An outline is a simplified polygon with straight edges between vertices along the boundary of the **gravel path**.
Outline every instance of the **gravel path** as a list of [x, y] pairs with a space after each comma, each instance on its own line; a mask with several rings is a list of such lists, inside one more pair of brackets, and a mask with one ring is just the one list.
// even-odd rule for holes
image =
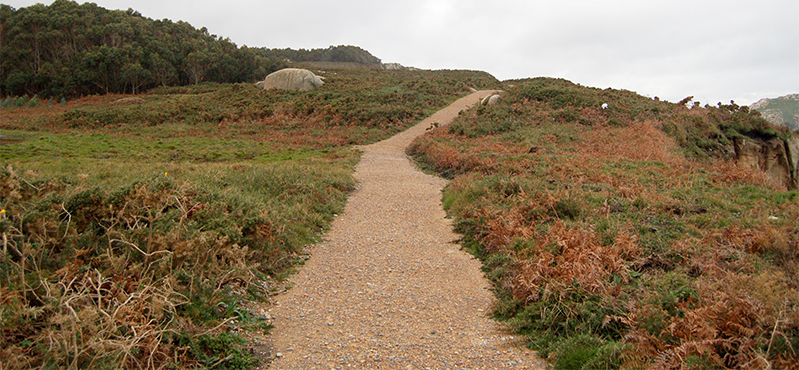
[[312, 257], [290, 281], [293, 287], [279, 298], [268, 314], [273, 317], [272, 344], [276, 357], [270, 369], [497, 369], [543, 369], [546, 365], [531, 352], [522, 348], [512, 335], [503, 331], [501, 325], [488, 318], [493, 298], [477, 260], [461, 250], [440, 203], [441, 191], [447, 181], [421, 173], [406, 157], [404, 148], [434, 122], [446, 125], [462, 110], [474, 104], [491, 92], [481, 91], [459, 100], [408, 130], [382, 142], [359, 148], [364, 152], [355, 174], [359, 184], [358, 189], [349, 199], [343, 214], [338, 216], [324, 242], [310, 249]]

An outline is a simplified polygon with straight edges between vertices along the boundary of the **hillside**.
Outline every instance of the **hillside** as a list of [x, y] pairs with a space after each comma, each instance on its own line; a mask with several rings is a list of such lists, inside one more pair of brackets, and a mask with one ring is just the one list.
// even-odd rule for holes
[[[421, 167], [450, 179], [442, 199], [465, 248], [481, 260], [497, 300], [492, 316], [506, 323], [557, 369], [702, 369], [799, 368], [799, 137], [763, 118], [796, 116], [794, 95], [743, 108], [735, 104], [699, 107], [647, 98], [630, 91], [586, 87], [563, 79], [539, 78], [500, 82], [484, 71], [390, 70], [366, 50], [351, 45], [309, 50], [247, 48], [183, 22], [151, 20], [133, 10], [112, 12], [90, 3], [60, 0], [17, 10], [0, 4], [0, 191], [0, 369], [190, 368], [247, 369], [264, 363], [264, 345], [249, 339], [270, 332], [273, 319], [256, 308], [290, 287], [285, 279], [307, 260], [306, 247], [320, 240], [357, 186], [352, 173], [361, 156], [352, 146], [374, 143], [402, 131], [474, 89], [504, 89], [498, 102], [463, 111], [449, 127], [434, 125], [407, 150]], [[314, 91], [262, 91], [251, 83], [288, 64], [307, 67], [327, 80]]]
[[751, 105], [751, 109], [755, 110], [761, 113], [765, 119], [774, 124], [788, 127], [793, 131], [799, 131], [799, 94], [792, 94], [787, 96], [771, 99], [763, 99]]
[[[487, 73], [468, 71], [396, 71], [365, 69], [315, 70], [328, 78], [324, 87], [308, 92], [265, 92], [246, 84], [204, 84], [156, 89], [136, 97], [107, 94], [54, 105], [21, 97], [2, 110], [0, 158], [2, 162], [0, 226], [6, 241], [0, 264], [3, 315], [0, 360], [8, 369], [52, 365], [82, 368], [132, 366], [150, 361], [148, 366], [247, 368], [258, 362], [248, 334], [268, 331], [272, 321], [249, 305], [286, 289], [282, 279], [303, 261], [304, 246], [320, 238], [354, 187], [352, 170], [359, 157], [349, 147], [376, 141], [404, 129], [473, 88], [496, 88], [501, 84]], [[529, 344], [559, 368], [747, 368], [752, 362], [787, 369], [796, 365], [799, 345], [798, 241], [799, 195], [795, 190], [795, 152], [770, 150], [796, 138], [736, 104], [688, 108], [621, 90], [587, 88], [564, 80], [542, 78], [506, 82], [500, 103], [464, 111], [451, 126], [434, 129], [410, 148], [421, 164], [452, 179], [443, 198], [467, 249], [482, 259], [499, 301], [493, 314], [529, 338]]]
[[231, 40], [210, 34], [205, 28], [197, 29], [182, 21], [158, 20], [147, 18], [132, 9], [125, 11], [109, 10], [90, 3], [79, 4], [70, 0], [56, 0], [50, 5], [39, 4], [15, 10], [7, 5], [0, 6], [0, 96], [37, 95], [41, 97], [67, 98], [99, 93], [137, 93], [158, 86], [185, 85], [208, 81], [226, 83], [254, 81], [282, 67], [282, 63], [263, 57], [257, 50], [236, 46]]
[[676, 368], [707, 369], [796, 368], [799, 363], [799, 196], [794, 185], [769, 175], [759, 158], [751, 162], [748, 155], [786, 147], [786, 139], [795, 148], [787, 158], [795, 179], [799, 138], [777, 129], [743, 107], [732, 105], [688, 109], [683, 105], [649, 99], [625, 90], [589, 88], [554, 78], [509, 81], [499, 103], [476, 108], [414, 143], [409, 150], [424, 166], [453, 179], [444, 192], [444, 203], [466, 248], [479, 257], [499, 299], [493, 315], [528, 337], [529, 346], [550, 359], [555, 369]]
[[202, 368], [229, 369], [251, 368], [262, 359], [252, 354], [261, 347], [243, 338], [269, 331], [272, 319], [253, 309], [253, 302], [266, 302], [286, 287], [283, 279], [304, 260], [304, 247], [318, 240], [354, 189], [353, 169], [359, 158], [350, 146], [371, 143], [400, 131], [466, 93], [468, 86], [495, 87], [500, 83], [487, 73], [467, 71], [391, 71], [364, 69], [314, 71], [327, 77], [325, 86], [310, 92], [259, 91], [253, 84], [207, 84], [161, 88], [136, 96], [102, 95], [52, 105], [32, 98], [17, 98], [0, 110], [0, 231], [4, 240], [0, 263], [0, 365], [3, 369], [58, 368]]
[[122, 93], [140, 93], [159, 86], [182, 86], [204, 82], [229, 83], [254, 82], [292, 62], [349, 63], [380, 68], [380, 60], [361, 48], [354, 46], [334, 46], [324, 49], [301, 50], [239, 47], [229, 39], [210, 34], [206, 28], [197, 29], [185, 22], [149, 19], [131, 8], [126, 11], [108, 10], [91, 3], [80, 4], [71, 0], [56, 0], [50, 5], [39, 4], [19, 9], [0, 4], [0, 97], [31, 96], [60, 99], [97, 94]]

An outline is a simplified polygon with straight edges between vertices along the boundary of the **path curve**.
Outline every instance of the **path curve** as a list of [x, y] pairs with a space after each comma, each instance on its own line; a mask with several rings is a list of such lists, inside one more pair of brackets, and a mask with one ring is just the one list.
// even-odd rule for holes
[[512, 335], [503, 331], [501, 325], [487, 317], [493, 300], [489, 285], [480, 269], [480, 262], [461, 250], [440, 202], [445, 180], [421, 173], [405, 155], [405, 148], [434, 122], [446, 125], [459, 113], [494, 91], [479, 91], [459, 100], [413, 127], [389, 139], [362, 148], [363, 155], [355, 173], [359, 188], [349, 197], [344, 213], [336, 218], [324, 242], [311, 248], [311, 259], [290, 280], [293, 287], [277, 299], [269, 314], [273, 317], [272, 345], [277, 356], [270, 369], [504, 369], [544, 369], [544, 364], [532, 352], [522, 349]]

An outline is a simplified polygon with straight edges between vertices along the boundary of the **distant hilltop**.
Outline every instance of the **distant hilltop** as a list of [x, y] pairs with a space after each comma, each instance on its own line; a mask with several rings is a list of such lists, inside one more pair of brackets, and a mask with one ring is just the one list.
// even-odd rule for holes
[[359, 46], [341, 45], [315, 49], [274, 48], [238, 46], [229, 39], [212, 34], [205, 28], [197, 29], [184, 21], [158, 20], [151, 19], [132, 9], [126, 11], [106, 9], [89, 2], [80, 4], [74, 1], [53, 1], [51, 5], [38, 4], [18, 9], [0, 3], [0, 98], [30, 96], [58, 99], [97, 94], [141, 93], [160, 86], [186, 86], [205, 82], [226, 83], [255, 82], [276, 71], [290, 66], [330, 68], [413, 69], [394, 63], [383, 64], [381, 60]]
[[289, 63], [306, 62], [333, 63], [353, 63], [366, 65], [370, 65], [378, 67], [382, 64], [380, 59], [376, 57], [369, 52], [359, 47], [350, 45], [340, 45], [338, 46], [331, 46], [325, 49], [296, 49], [287, 48], [281, 49], [259, 48], [262, 55], [275, 60], [281, 60]]
[[787, 126], [791, 131], [799, 131], [799, 94], [791, 94], [786, 96], [770, 99], [763, 99], [751, 105], [750, 109], [760, 112], [765, 119], [770, 122], [777, 125]]
[[419, 68], [404, 66], [399, 63], [382, 63], [382, 60], [373, 55], [368, 51], [357, 46], [349, 45], [340, 45], [338, 46], [331, 46], [325, 49], [294, 49], [288, 48], [280, 49], [258, 48], [259, 52], [265, 57], [280, 61], [294, 66], [308, 68], [330, 68], [359, 69], [364, 68], [373, 69], [396, 70], [419, 70]]

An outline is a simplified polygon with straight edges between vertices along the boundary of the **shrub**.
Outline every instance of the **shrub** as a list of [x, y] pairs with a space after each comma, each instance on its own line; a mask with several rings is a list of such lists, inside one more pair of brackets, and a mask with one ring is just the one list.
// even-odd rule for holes
[[571, 199], [566, 199], [558, 201], [555, 205], [555, 211], [558, 217], [574, 220], [578, 219], [583, 213], [583, 206], [575, 200]]
[[34, 108], [39, 106], [40, 104], [40, 100], [38, 96], [39, 95], [35, 95], [28, 101], [27, 106], [27, 107]]
[[[555, 368], [596, 369], [635, 368], [701, 368], [796, 367], [798, 335], [796, 314], [799, 303], [795, 258], [799, 237], [796, 222], [799, 212], [792, 193], [770, 183], [760, 171], [740, 168], [727, 161], [731, 140], [738, 136], [769, 138], [784, 135], [744, 109], [733, 104], [687, 110], [685, 106], [641, 97], [626, 91], [587, 88], [562, 80], [541, 78], [514, 82], [497, 106], [473, 109], [460, 115], [443, 134], [440, 129], [414, 142], [411, 153], [423, 165], [454, 178], [445, 189], [444, 204], [468, 250], [481, 259], [498, 297], [493, 315], [509, 322], [514, 330], [529, 337], [529, 345], [551, 360]], [[514, 124], [501, 132], [491, 127], [511, 118]], [[607, 110], [595, 108], [603, 102], [610, 104]]]
[[557, 359], [554, 365], [554, 369], [559, 370], [586, 369], [590, 367], [586, 367], [596, 356], [603, 344], [602, 340], [590, 335], [584, 334], [572, 336], [562, 342], [557, 351]]

